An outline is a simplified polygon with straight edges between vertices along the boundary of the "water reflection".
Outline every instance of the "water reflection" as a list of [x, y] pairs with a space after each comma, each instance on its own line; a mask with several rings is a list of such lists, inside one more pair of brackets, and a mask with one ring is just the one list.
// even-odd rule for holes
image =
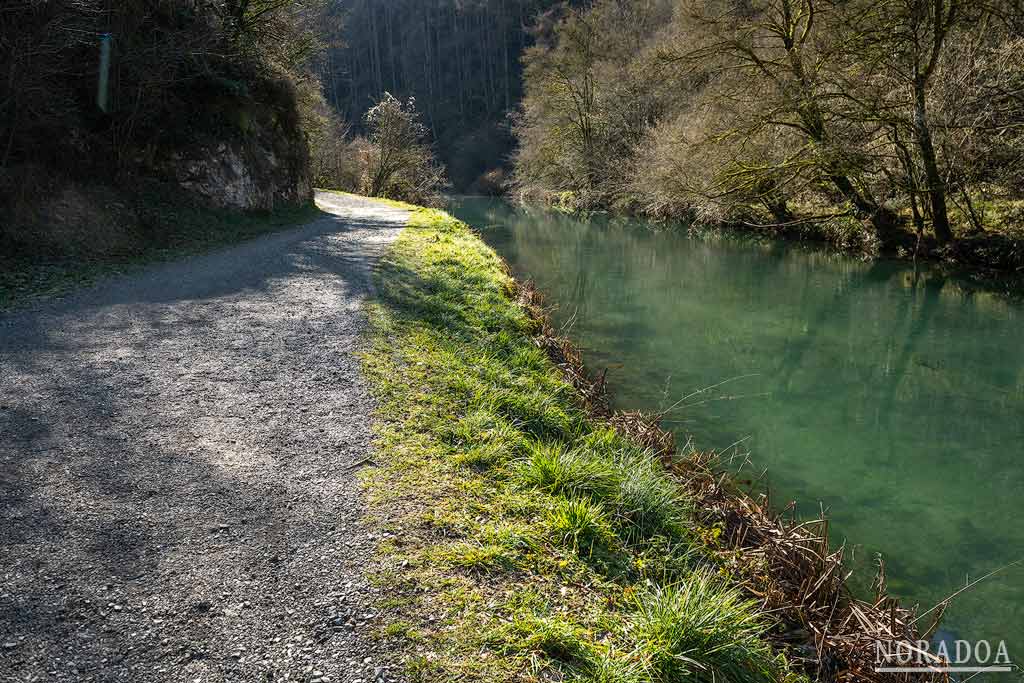
[[[692, 236], [680, 231], [652, 230], [636, 222], [598, 218], [585, 221], [539, 210], [521, 210], [493, 200], [465, 199], [452, 208], [459, 217], [476, 226], [519, 274], [534, 278], [557, 306], [556, 321], [569, 325], [592, 367], [614, 367], [610, 375], [620, 406], [659, 410], [702, 388], [725, 383], [692, 396], [671, 417], [675, 429], [706, 447], [723, 448], [742, 439], [755, 472], [764, 469], [776, 501], [795, 500], [802, 511], [816, 513], [820, 500], [830, 511], [836, 533], [854, 542], [858, 562], [870, 566], [877, 551], [885, 554], [890, 589], [907, 600], [930, 604], [957, 590], [965, 582], [1024, 556], [1024, 351], [1021, 307], [982, 292], [972, 292], [938, 273], [895, 262], [867, 263], [839, 255], [717, 235]], [[1024, 661], [1024, 569], [1017, 566], [988, 581], [960, 599], [947, 618], [946, 628], [975, 638], [1006, 639], [1014, 659]]]

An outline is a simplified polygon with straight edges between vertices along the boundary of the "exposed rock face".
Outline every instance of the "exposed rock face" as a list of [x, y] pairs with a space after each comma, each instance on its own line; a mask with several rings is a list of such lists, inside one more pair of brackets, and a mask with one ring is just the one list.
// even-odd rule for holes
[[189, 127], [192, 137], [182, 146], [180, 134], [177, 143], [165, 147], [161, 175], [218, 207], [245, 210], [270, 210], [282, 204], [306, 203], [312, 200], [312, 186], [307, 139], [301, 129], [293, 87], [284, 80], [264, 80], [254, 83], [248, 95], [212, 97], [198, 104], [193, 124]]
[[287, 138], [264, 138], [258, 135], [255, 139], [220, 142], [210, 146], [198, 145], [171, 155], [169, 166], [176, 180], [183, 188], [203, 197], [213, 205], [220, 207], [247, 210], [270, 210], [282, 204], [293, 204], [309, 201], [312, 196], [312, 187], [308, 164], [308, 153], [303, 139]]
[[184, 188], [202, 196], [219, 206], [244, 209], [263, 208], [264, 201], [258, 195], [256, 184], [245, 162], [237, 151], [222, 143], [207, 157], [198, 159], [182, 160], [180, 154], [174, 154], [179, 184]]
[[308, 172], [303, 168], [296, 168], [288, 158], [283, 160], [271, 149], [257, 151], [257, 156], [237, 143], [229, 144], [222, 142], [213, 147], [202, 148], [193, 151], [187, 156], [177, 152], [172, 158], [177, 181], [183, 188], [203, 197], [215, 206], [245, 210], [260, 209], [269, 210], [283, 203], [293, 204], [307, 201], [313, 194]]

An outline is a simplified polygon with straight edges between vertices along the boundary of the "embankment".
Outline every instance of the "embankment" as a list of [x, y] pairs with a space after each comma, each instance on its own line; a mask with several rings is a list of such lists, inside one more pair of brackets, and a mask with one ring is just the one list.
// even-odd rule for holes
[[713, 455], [690, 450], [679, 453], [653, 417], [612, 412], [602, 382], [586, 372], [573, 345], [552, 332], [538, 294], [530, 285], [516, 283], [499, 257], [465, 225], [442, 212], [419, 210], [380, 265], [364, 366], [378, 401], [377, 442], [382, 458], [363, 474], [382, 540], [377, 579], [389, 587], [387, 635], [404, 637], [410, 673], [418, 680], [571, 680], [639, 683], [650, 681], [885, 681], [930, 680], [923, 675], [875, 673], [875, 642], [916, 638], [909, 614], [883, 596], [869, 603], [854, 599], [844, 585], [841, 553], [830, 552], [825, 521], [800, 524], [780, 518], [715, 471]]

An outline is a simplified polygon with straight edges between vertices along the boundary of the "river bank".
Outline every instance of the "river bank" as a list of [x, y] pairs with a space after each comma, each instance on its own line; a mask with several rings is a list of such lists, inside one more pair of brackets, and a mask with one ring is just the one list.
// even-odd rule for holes
[[1018, 297], [1024, 294], [1024, 225], [1021, 221], [1022, 203], [1006, 202], [989, 209], [998, 219], [998, 228], [980, 231], [972, 227], [967, 217], [953, 212], [954, 240], [946, 244], [939, 243], [931, 233], [918, 234], [907, 219], [897, 216], [889, 227], [880, 231], [866, 219], [862, 220], [838, 210], [820, 215], [794, 216], [789, 222], [775, 223], [761, 211], [751, 208], [748, 216], [736, 215], [719, 219], [700, 217], [691, 211], [651, 214], [626, 207], [610, 208], [583, 207], [566, 193], [534, 194], [521, 197], [509, 197], [510, 201], [526, 204], [535, 203], [553, 210], [577, 216], [600, 214], [636, 219], [699, 233], [713, 232], [819, 246], [841, 253], [868, 260], [894, 260], [915, 263], [927, 263], [942, 269], [950, 276], [968, 280], [981, 289]]
[[[1019, 451], [1024, 405], [1024, 352], [1019, 341], [1023, 302], [947, 275], [931, 263], [860, 259], [824, 248], [720, 232], [696, 233], [600, 214], [585, 218], [487, 199], [465, 198], [453, 203], [450, 211], [469, 224], [481, 226], [481, 237], [509, 263], [518, 278], [533, 278], [557, 307], [552, 314], [556, 326], [568, 328], [592, 368], [608, 368], [617, 407], [667, 414], [664, 422], [683, 444], [690, 438], [703, 447], [738, 452], [729, 469], [766, 484], [779, 507], [795, 501], [799, 516], [814, 519], [822, 505], [829, 513], [833, 538], [847, 541], [866, 591], [878, 553], [885, 557], [889, 589], [907, 604], [932, 605], [963, 588], [966, 578], [981, 576], [1018, 560], [1022, 535], [1012, 521], [1024, 510], [1015, 494], [1024, 483]], [[1020, 610], [1024, 573], [1009, 570], [957, 597], [942, 627], [963, 637], [1006, 639], [1019, 651], [1024, 640]]]
[[897, 224], [882, 232], [850, 215], [821, 220], [795, 220], [789, 224], [750, 223], [741, 221], [725, 221], [714, 224], [703, 223], [696, 225], [700, 229], [720, 230], [797, 242], [810, 242], [866, 259], [892, 259], [913, 262], [927, 262], [943, 268], [949, 275], [968, 279], [987, 290], [1019, 295], [1024, 289], [1024, 230], [1007, 228], [1001, 231], [965, 232], [948, 244], [941, 244], [930, 234], [918, 235], [907, 224]]
[[383, 540], [378, 582], [391, 586], [389, 635], [405, 638], [411, 671], [422, 680], [531, 680], [559, 675], [592, 681], [738, 680], [911, 680], [873, 672], [876, 638], [917, 637], [904, 627], [910, 617], [885, 598], [871, 604], [855, 601], [845, 589], [839, 556], [829, 552], [824, 525], [786, 523], [716, 472], [711, 455], [687, 447], [676, 453], [654, 420], [611, 412], [601, 381], [587, 375], [573, 346], [553, 334], [535, 290], [512, 280], [503, 261], [465, 225], [442, 212], [419, 210], [380, 266], [377, 302], [370, 306], [371, 333], [363, 364], [378, 401], [378, 448], [389, 457], [365, 472], [365, 483]]

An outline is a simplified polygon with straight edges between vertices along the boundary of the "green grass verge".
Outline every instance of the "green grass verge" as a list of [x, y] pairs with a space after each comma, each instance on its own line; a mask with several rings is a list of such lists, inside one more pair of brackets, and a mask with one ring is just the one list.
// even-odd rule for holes
[[[282, 208], [271, 212], [242, 212], [212, 209], [182, 202], [176, 195], [170, 197], [157, 194], [139, 199], [136, 211], [124, 216], [120, 239], [85, 250], [42, 247], [32, 242], [8, 245], [0, 251], [0, 310], [10, 309], [39, 297], [60, 295], [94, 282], [104, 276], [127, 272], [153, 262], [167, 261], [201, 253], [268, 233], [294, 227], [314, 220], [323, 213], [312, 204]], [[88, 234], [81, 236], [81, 241], [88, 242]], [[89, 226], [83, 225], [80, 230], [88, 232]]]
[[538, 327], [513, 300], [514, 285], [497, 256], [468, 227], [442, 212], [419, 209], [378, 268], [378, 299], [369, 306], [371, 333], [363, 364], [378, 402], [379, 465], [363, 472], [372, 514], [382, 529], [382, 561], [376, 578], [387, 588], [389, 621], [382, 634], [405, 638], [410, 676], [417, 681], [529, 681], [568, 680], [627, 683], [687, 681], [740, 683], [802, 680], [768, 641], [769, 622], [704, 551], [715, 535], [697, 527], [686, 497], [663, 470], [656, 456], [633, 444], [583, 410], [577, 393], [532, 339]]

